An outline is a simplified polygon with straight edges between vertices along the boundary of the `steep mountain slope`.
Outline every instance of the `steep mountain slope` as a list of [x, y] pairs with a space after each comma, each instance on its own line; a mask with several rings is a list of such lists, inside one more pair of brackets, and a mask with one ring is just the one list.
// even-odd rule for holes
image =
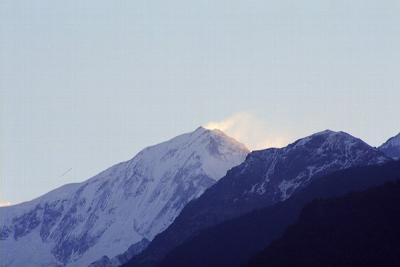
[[[295, 194], [287, 200], [266, 208], [260, 209], [202, 231], [197, 235], [170, 252], [158, 267], [179, 267], [187, 266], [196, 267], [201, 266], [214, 267], [221, 266], [230, 267], [241, 266], [256, 254], [270, 244], [270, 242], [280, 237], [288, 226], [296, 221], [303, 207], [314, 199], [336, 197], [355, 191], [362, 191], [374, 186], [381, 185], [386, 182], [400, 180], [400, 162], [390, 162], [386, 164], [353, 168], [336, 172], [315, 180], [307, 187]], [[297, 266], [296, 263], [288, 266]]]
[[302, 211], [297, 222], [286, 230], [283, 236], [274, 242], [264, 251], [249, 262], [248, 267], [276, 266], [328, 266], [400, 266], [400, 181], [378, 187], [374, 187], [366, 191], [350, 194], [340, 198], [332, 198], [314, 201], [306, 206]]
[[129, 161], [120, 163], [104, 171], [83, 183], [66, 185], [32, 201], [9, 207], [0, 208], [0, 249], [1, 266], [53, 266], [57, 265], [86, 266], [104, 256], [111, 258], [128, 251], [128, 248], [144, 248], [147, 240], [152, 240], [156, 234], [164, 230], [175, 218], [189, 201], [201, 195], [205, 190], [226, 173], [228, 169], [242, 162], [248, 151], [243, 145], [217, 130], [211, 131], [200, 127], [194, 132], [182, 135], [160, 144], [146, 148]]
[[245, 162], [229, 171], [225, 177], [208, 190], [199, 198], [189, 203], [170, 227], [159, 235], [150, 243], [149, 247], [131, 261], [129, 266], [154, 266], [169, 252], [174, 248], [203, 229], [241, 215], [255, 209], [271, 205], [288, 198], [295, 192], [307, 186], [312, 180], [337, 170], [357, 166], [381, 163], [390, 160], [379, 151], [360, 140], [346, 133], [327, 130], [299, 140], [281, 149], [274, 148], [250, 153], [247, 157]]
[[395, 159], [400, 159], [400, 133], [395, 136], [391, 138], [379, 147], [380, 150], [388, 156]]

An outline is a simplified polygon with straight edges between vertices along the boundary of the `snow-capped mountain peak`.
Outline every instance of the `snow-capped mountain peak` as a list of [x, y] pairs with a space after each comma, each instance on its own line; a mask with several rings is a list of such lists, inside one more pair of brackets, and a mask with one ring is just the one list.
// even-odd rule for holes
[[[105, 256], [111, 258], [123, 253], [136, 244], [146, 244], [171, 223], [189, 201], [199, 196], [210, 186], [225, 174], [227, 170], [241, 163], [249, 152], [243, 145], [219, 131], [199, 127], [193, 132], [177, 136], [168, 141], [145, 148], [130, 160], [115, 165], [84, 182], [63, 186], [29, 202], [0, 209], [0, 246], [1, 244], [0, 257], [7, 266], [23, 266], [34, 261], [39, 266], [56, 266], [60, 265], [85, 266]], [[35, 247], [35, 250], [27, 250], [27, 247]]]
[[152, 164], [145, 168], [153, 174], [158, 177], [168, 169], [178, 169], [184, 164], [189, 164], [200, 161], [202, 164], [202, 169], [207, 176], [216, 180], [224, 176], [226, 171], [232, 167], [232, 158], [239, 158], [236, 162], [241, 163], [243, 155], [250, 151], [242, 144], [218, 130], [210, 130], [200, 127], [193, 132], [180, 135], [170, 140], [157, 145], [148, 147], [139, 153], [136, 157], [132, 159], [132, 164], [140, 164], [157, 161], [156, 165]]

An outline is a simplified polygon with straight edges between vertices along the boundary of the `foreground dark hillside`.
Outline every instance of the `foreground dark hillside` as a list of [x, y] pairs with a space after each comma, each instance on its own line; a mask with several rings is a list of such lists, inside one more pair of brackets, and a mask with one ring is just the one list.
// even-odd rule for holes
[[340, 198], [323, 199], [315, 200], [304, 208], [296, 224], [288, 228], [283, 237], [272, 243], [269, 247], [250, 262], [246, 267], [279, 266], [393, 266], [400, 266], [400, 181], [388, 183], [383, 186], [372, 188], [364, 192], [352, 193]]
[[295, 223], [303, 207], [316, 198], [326, 198], [342, 196], [353, 191], [362, 191], [374, 186], [378, 186], [390, 181], [400, 180], [400, 161], [387, 163], [383, 165], [362, 167], [349, 169], [331, 174], [316, 180], [303, 190], [284, 202], [246, 214], [240, 217], [201, 231], [198, 235], [179, 246], [167, 255], [160, 266], [169, 266], [173, 267], [184, 266], [240, 266], [266, 247], [274, 240], [282, 236], [288, 226]]

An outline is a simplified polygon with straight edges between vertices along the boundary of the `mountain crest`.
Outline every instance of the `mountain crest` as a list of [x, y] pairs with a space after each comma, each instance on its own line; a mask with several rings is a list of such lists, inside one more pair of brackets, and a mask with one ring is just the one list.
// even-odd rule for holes
[[[358, 165], [365, 165], [377, 163], [383, 163], [389, 159], [376, 149], [370, 146], [363, 141], [344, 132], [337, 132], [329, 130], [325, 130], [298, 140], [284, 148], [278, 149], [268, 149], [263, 151], [261, 155], [257, 157], [259, 161], [264, 161], [267, 165], [265, 179], [252, 185], [246, 194], [256, 193], [262, 195], [266, 193], [276, 186], [278, 187], [283, 200], [289, 197], [292, 193], [308, 184], [311, 177], [321, 176], [333, 170], [347, 168]], [[276, 178], [277, 173], [284, 173]], [[288, 171], [288, 167], [292, 167], [292, 171]], [[254, 168], [251, 163], [250, 168]]]
[[[193, 132], [180, 135], [165, 142], [145, 148], [130, 160], [115, 165], [84, 182], [62, 187], [32, 201], [6, 208], [0, 208], [0, 217], [1, 243], [0, 258], [11, 266], [25, 266], [35, 261], [40, 265], [63, 265], [86, 266], [105, 256], [115, 262], [120, 255], [133, 253], [131, 247], [143, 249], [142, 240], [152, 240], [154, 236], [169, 226], [185, 205], [193, 199], [198, 197], [209, 187], [225, 174], [227, 170], [241, 163], [249, 152], [244, 145], [216, 130], [208, 130], [200, 126]], [[25, 250], [27, 246], [36, 247], [36, 253]]]

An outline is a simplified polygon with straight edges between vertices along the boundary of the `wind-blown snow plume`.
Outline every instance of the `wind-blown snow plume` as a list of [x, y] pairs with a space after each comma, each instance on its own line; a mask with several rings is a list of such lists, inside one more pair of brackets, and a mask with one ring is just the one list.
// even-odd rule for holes
[[11, 202], [2, 200], [0, 200], [0, 207], [10, 206], [11, 204]]
[[248, 112], [239, 112], [241, 113], [236, 113], [220, 121], [213, 121], [206, 124], [204, 128], [211, 129], [219, 129], [236, 139], [246, 144], [251, 150], [263, 149], [271, 147], [282, 147], [288, 144], [291, 138], [286, 134], [279, 133], [264, 121], [260, 119], [253, 114]]

